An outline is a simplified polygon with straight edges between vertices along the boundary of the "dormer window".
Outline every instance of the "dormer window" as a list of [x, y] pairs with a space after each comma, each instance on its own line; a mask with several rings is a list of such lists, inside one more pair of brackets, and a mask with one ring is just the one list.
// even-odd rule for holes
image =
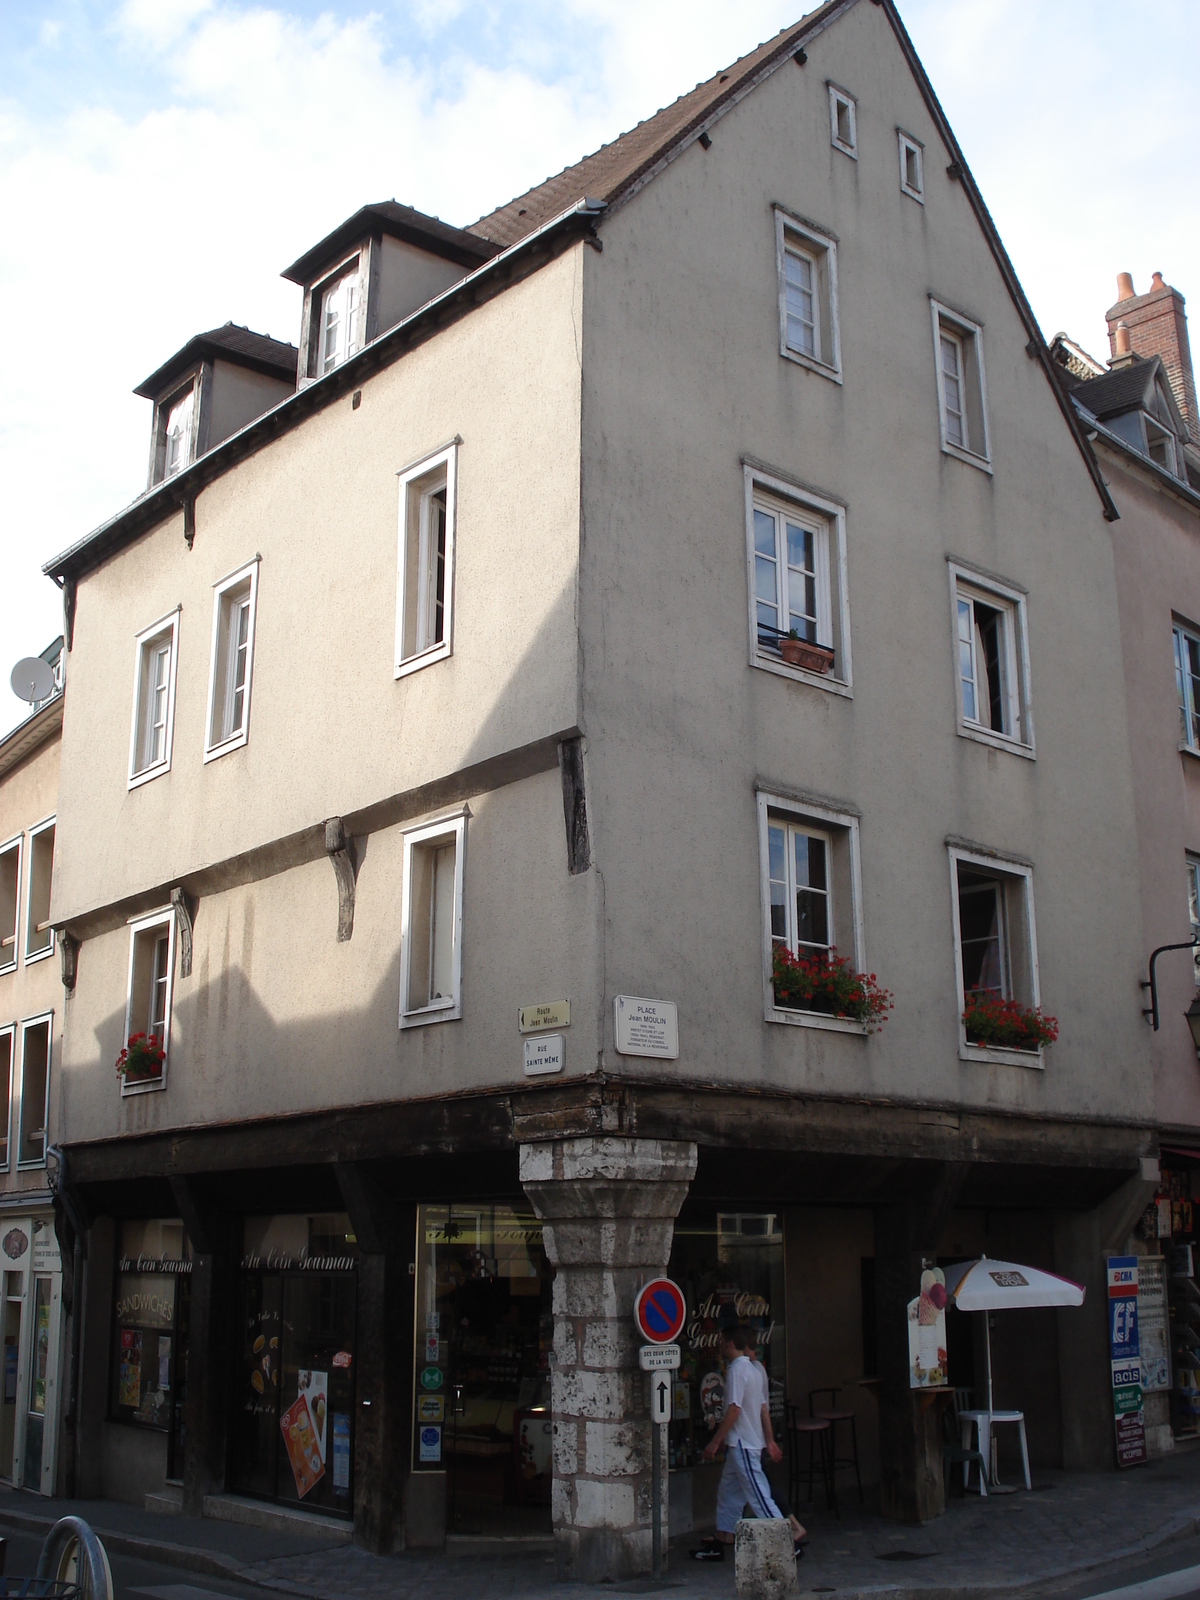
[[167, 410], [165, 426], [164, 478], [171, 476], [187, 465], [192, 456], [192, 442], [195, 393], [194, 384], [171, 403]]
[[330, 372], [356, 351], [359, 345], [357, 334], [358, 310], [359, 267], [357, 259], [352, 266], [323, 290], [321, 296], [318, 366], [318, 376]]
[[1147, 453], [1151, 461], [1173, 476], [1179, 476], [1177, 465], [1176, 442], [1172, 434], [1149, 417], [1144, 415], [1143, 420], [1146, 438]]

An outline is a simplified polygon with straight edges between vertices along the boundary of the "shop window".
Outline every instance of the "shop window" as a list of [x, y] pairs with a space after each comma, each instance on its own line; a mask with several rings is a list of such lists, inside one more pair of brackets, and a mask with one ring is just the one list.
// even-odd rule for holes
[[12, 1088], [16, 1030], [14, 1024], [0, 1029], [0, 1140], [0, 1170], [7, 1170], [9, 1165], [9, 1145], [11, 1134]]
[[246, 1217], [239, 1294], [240, 1341], [230, 1462], [231, 1486], [235, 1491], [350, 1516], [352, 1511], [356, 1360], [356, 1272], [359, 1252], [347, 1215], [335, 1213]]
[[136, 920], [130, 924], [130, 948], [125, 1027], [125, 1047], [139, 1035], [163, 1053], [163, 1059], [140, 1068], [137, 1072], [127, 1071], [122, 1078], [122, 1095], [164, 1087], [169, 1056], [174, 965], [174, 912], [167, 909]]
[[128, 787], [133, 788], [169, 770], [171, 761], [176, 677], [179, 613], [177, 609], [171, 616], [153, 625], [136, 637], [135, 668]]
[[191, 1250], [182, 1223], [174, 1218], [121, 1222], [117, 1266], [110, 1402], [110, 1419], [168, 1433], [168, 1477], [181, 1476], [184, 1411], [188, 1370], [187, 1341], [190, 1305]]
[[258, 569], [258, 559], [215, 585], [207, 716], [206, 762], [246, 743], [248, 737]]
[[30, 831], [25, 944], [25, 963], [49, 956], [53, 953], [55, 943], [50, 921], [51, 882], [55, 836], [55, 819], [51, 818]]
[[17, 1160], [18, 1167], [45, 1166], [47, 1117], [48, 1112], [52, 1016], [48, 1015], [22, 1023], [20, 1092], [19, 1096], [19, 1126]]
[[395, 657], [395, 674], [398, 678], [451, 654], [455, 527], [457, 444], [453, 444], [400, 473], [400, 490]]
[[414, 1377], [413, 1472], [444, 1471], [450, 1476], [450, 1526], [476, 1532], [482, 1506], [490, 1507], [494, 1530], [503, 1531], [518, 1507], [541, 1507], [548, 1532], [552, 1469], [551, 1354], [553, 1346], [552, 1272], [543, 1248], [541, 1223], [524, 1209], [504, 1204], [421, 1206], [418, 1213], [417, 1330]]
[[777, 1212], [721, 1212], [686, 1202], [674, 1229], [668, 1274], [684, 1291], [688, 1313], [679, 1342], [682, 1348], [681, 1366], [675, 1376], [673, 1416], [669, 1432], [671, 1468], [677, 1469], [695, 1466], [722, 1414], [724, 1386], [721, 1331], [732, 1325], [750, 1326], [757, 1333], [757, 1355], [766, 1370], [773, 1430], [782, 1443], [787, 1393], [783, 1217]]
[[746, 540], [750, 611], [750, 665], [819, 687], [846, 694], [850, 687], [849, 619], [846, 596], [845, 509], [759, 469], [745, 464]]
[[404, 842], [401, 947], [402, 987], [400, 1023], [401, 1028], [461, 1017], [461, 938], [465, 813], [406, 833]]
[[0, 973], [11, 971], [16, 967], [18, 956], [18, 926], [21, 870], [22, 836], [18, 835], [0, 847]]
[[[1032, 887], [1032, 869], [1027, 865], [951, 846], [952, 906], [960, 1018], [969, 997], [983, 1001], [1014, 1001], [1023, 1008], [1037, 1008], [1040, 1001]], [[960, 1020], [960, 1057], [965, 1060], [993, 1059], [1027, 1062], [1030, 1055], [1040, 1056], [1040, 1052], [1021, 1052], [968, 1045]]]

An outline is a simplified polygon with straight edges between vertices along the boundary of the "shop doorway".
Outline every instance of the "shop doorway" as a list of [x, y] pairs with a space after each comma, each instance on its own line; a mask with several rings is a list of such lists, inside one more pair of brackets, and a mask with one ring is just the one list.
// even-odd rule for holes
[[239, 1341], [236, 1406], [231, 1435], [229, 1482], [236, 1492], [345, 1517], [352, 1516], [357, 1255], [347, 1217], [335, 1216], [248, 1218], [239, 1296]]
[[507, 1204], [478, 1203], [420, 1207], [413, 1470], [445, 1472], [448, 1532], [466, 1534], [544, 1535], [551, 1531], [552, 1425], [549, 1358], [553, 1342], [552, 1271], [543, 1249], [541, 1224], [526, 1208]]

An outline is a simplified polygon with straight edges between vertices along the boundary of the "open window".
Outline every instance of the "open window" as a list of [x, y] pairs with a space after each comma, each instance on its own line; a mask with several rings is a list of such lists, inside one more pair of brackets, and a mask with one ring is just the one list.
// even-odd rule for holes
[[900, 186], [903, 193], [923, 204], [924, 200], [923, 185], [923, 147], [921, 143], [901, 130], [897, 130], [900, 173]]
[[1193, 955], [1193, 965], [1195, 982], [1200, 988], [1200, 856], [1188, 855], [1186, 861], [1187, 888], [1191, 934], [1194, 946]]
[[759, 468], [744, 464], [748, 577], [750, 605], [750, 664], [844, 693], [850, 686], [849, 624], [846, 598], [845, 509]]
[[395, 673], [396, 678], [450, 655], [452, 646], [452, 623], [457, 441], [399, 473], [400, 486]]
[[461, 944], [464, 854], [466, 812], [405, 833], [404, 842], [401, 947], [401, 1028], [461, 1017]]
[[163, 1051], [163, 1060], [146, 1064], [125, 1073], [122, 1079], [122, 1095], [165, 1087], [166, 1069], [169, 1060], [174, 968], [175, 920], [173, 910], [167, 908], [130, 922], [130, 943], [124, 1040], [125, 1048], [140, 1035], [155, 1049]]
[[52, 1014], [23, 1021], [21, 1028], [21, 1053], [17, 1168], [44, 1166], [46, 1157]]
[[313, 292], [316, 314], [313, 318], [314, 360], [309, 364], [313, 375], [319, 377], [333, 370], [359, 349], [362, 343], [361, 328], [362, 295], [360, 258], [356, 256]]
[[55, 837], [55, 819], [51, 818], [30, 830], [29, 841], [25, 943], [26, 964], [53, 955], [55, 942], [50, 920], [51, 883]]
[[941, 443], [942, 450], [990, 473], [990, 450], [981, 326], [931, 299]]
[[861, 879], [857, 817], [818, 801], [759, 791], [757, 796], [763, 927], [764, 1001], [766, 1019], [854, 1032], [865, 1032], [861, 1024], [845, 1019], [787, 1008], [777, 1003], [772, 982], [773, 951], [778, 945], [795, 957], [829, 958], [834, 951], [850, 960], [859, 972], [864, 964], [861, 918]]
[[248, 736], [258, 569], [257, 559], [214, 586], [214, 605], [207, 713], [206, 761], [246, 744]]
[[0, 1142], [0, 1170], [7, 1171], [10, 1163], [9, 1149], [11, 1134], [12, 1090], [14, 1062], [16, 1046], [16, 1029], [14, 1024], [0, 1029]]
[[781, 354], [841, 383], [842, 379], [838, 302], [836, 241], [810, 224], [776, 206], [775, 211], [778, 294]]
[[1024, 1010], [1040, 1007], [1040, 999], [1032, 888], [1032, 869], [1029, 865], [962, 846], [949, 846], [952, 889], [952, 909], [959, 1015], [960, 1057], [965, 1060], [993, 1059], [1027, 1064], [1031, 1055], [1040, 1057], [1040, 1052], [968, 1046], [961, 1017], [969, 999], [984, 1002], [1014, 1002]]
[[133, 788], [169, 770], [171, 761], [179, 615], [179, 610], [137, 635], [128, 787]]
[[830, 83], [828, 87], [829, 93], [831, 142], [834, 148], [857, 160], [856, 113], [856, 101], [850, 94]]
[[1033, 730], [1030, 704], [1025, 594], [1018, 589], [978, 575], [951, 562], [950, 573], [957, 684], [959, 733], [1025, 755], [1033, 755]]
[[1180, 747], [1200, 754], [1200, 632], [1181, 622], [1176, 622], [1173, 627], [1174, 667], [1180, 718]]
[[18, 959], [18, 935], [22, 845], [22, 835], [18, 834], [0, 847], [0, 974], [14, 970]]

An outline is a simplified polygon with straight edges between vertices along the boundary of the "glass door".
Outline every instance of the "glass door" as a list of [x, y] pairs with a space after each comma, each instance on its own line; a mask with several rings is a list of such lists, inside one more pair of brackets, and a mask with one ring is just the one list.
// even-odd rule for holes
[[22, 1482], [25, 1486], [37, 1489], [41, 1488], [43, 1444], [46, 1410], [48, 1368], [50, 1351], [51, 1283], [50, 1276], [37, 1276], [34, 1281], [32, 1343]]
[[3, 1331], [4, 1335], [3, 1408], [0, 1418], [0, 1475], [11, 1480], [14, 1470], [18, 1400], [19, 1349], [23, 1300], [21, 1273], [9, 1271], [4, 1274], [5, 1290]]

